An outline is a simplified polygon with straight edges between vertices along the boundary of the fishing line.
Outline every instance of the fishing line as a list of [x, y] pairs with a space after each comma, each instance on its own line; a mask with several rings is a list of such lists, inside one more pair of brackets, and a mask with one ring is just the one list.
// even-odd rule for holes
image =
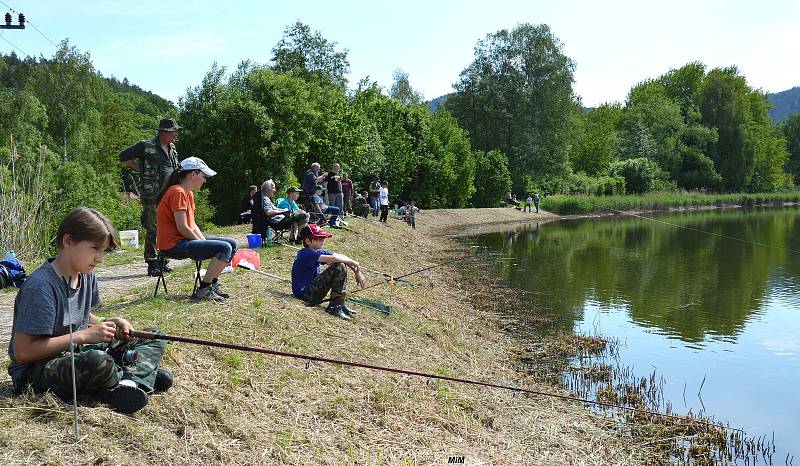
[[[69, 335], [69, 347], [71, 363], [71, 375], [73, 399], [75, 440], [77, 443], [80, 439], [79, 426], [79, 419], [76, 382], [75, 356], [75, 350], [76, 348], [73, 337], [73, 326], [71, 312], [68, 303], [69, 299], [65, 299], [65, 303], [62, 310], [68, 319]], [[68, 280], [72, 277], [65, 277], [61, 277], [66, 289], [67, 296], [69, 296], [69, 291], [71, 287]]]
[[[366, 267], [361, 264], [360, 268], [367, 272], [375, 274], [382, 275], [387, 280], [392, 277], [392, 275], [384, 272]], [[300, 250], [303, 248], [292, 245], [278, 242], [274, 243], [296, 250]], [[396, 281], [401, 281], [408, 284], [415, 286], [420, 286], [415, 283], [410, 282], [406, 280], [400, 280], [396, 277], [393, 279]]]
[[[426, 271], [440, 266], [444, 265], [444, 263], [439, 263], [405, 274], [395, 277], [387, 281], [376, 283], [360, 289], [359, 289], [347, 294], [352, 294], [366, 290], [375, 287], [382, 285], [387, 284], [391, 285], [393, 281], [412, 275]], [[327, 298], [319, 303], [319, 304], [330, 301], [335, 298]]]
[[718, 237], [732, 240], [750, 244], [762, 246], [778, 250], [800, 254], [800, 250], [790, 249], [759, 242], [744, 239], [717, 233], [707, 231], [687, 226], [677, 224], [654, 218], [623, 211], [619, 211], [611, 209], [605, 208], [605, 210], [622, 215], [627, 215], [638, 218], [644, 219], [678, 228], [705, 234]]
[[[388, 308], [381, 303], [374, 303], [364, 299], [353, 298], [348, 296], [347, 300], [352, 302], [372, 309], [387, 315], [390, 313], [390, 307]], [[287, 278], [265, 272], [255, 268], [251, 264], [239, 262], [236, 266], [245, 270], [258, 273], [274, 279], [286, 282], [291, 282], [291, 280]]]
[[[387, 278], [392, 276], [392, 274], [369, 268], [362, 265], [358, 267], [366, 272], [375, 273], [373, 274], [382, 275]], [[289, 244], [281, 243], [274, 243], [279, 244], [288, 248], [294, 249], [296, 251], [303, 249], [303, 248]], [[411, 285], [417, 285], [416, 283], [412, 283], [406, 280], [400, 280]], [[397, 280], [396, 276], [394, 280]]]
[[590, 404], [607, 408], [614, 408], [641, 414], [658, 416], [683, 423], [689, 423], [696, 422], [723, 429], [743, 432], [743, 430], [699, 419], [693, 419], [630, 407], [542, 391], [475, 380], [444, 376], [435, 374], [376, 365], [359, 362], [340, 360], [318, 356], [287, 352], [227, 343], [212, 341], [140, 331], [131, 331], [130, 335], [136, 338], [165, 340], [249, 352], [253, 352], [297, 359], [335, 364], [425, 378], [442, 380], [459, 383], [481, 386], [537, 395]]

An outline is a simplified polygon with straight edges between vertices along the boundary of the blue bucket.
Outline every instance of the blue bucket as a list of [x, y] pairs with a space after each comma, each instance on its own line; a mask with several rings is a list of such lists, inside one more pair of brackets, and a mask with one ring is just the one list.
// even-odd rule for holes
[[251, 249], [261, 247], [262, 243], [262, 239], [260, 234], [249, 234], [245, 237], [247, 237], [248, 247]]

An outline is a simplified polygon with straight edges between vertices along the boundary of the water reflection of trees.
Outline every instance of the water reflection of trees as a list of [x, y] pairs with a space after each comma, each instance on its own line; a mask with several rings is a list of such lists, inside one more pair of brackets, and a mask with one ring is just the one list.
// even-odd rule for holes
[[[648, 220], [629, 217], [571, 220], [478, 237], [478, 244], [501, 253], [506, 260], [498, 260], [498, 269], [514, 287], [537, 293], [529, 295], [535, 306], [557, 313], [565, 330], [571, 329], [576, 320], [582, 320], [586, 301], [593, 300], [604, 306], [622, 306], [637, 325], [657, 328], [669, 335], [691, 342], [701, 341], [708, 335], [735, 339], [750, 318], [761, 309], [770, 283], [800, 281], [800, 237], [794, 234], [800, 221], [797, 209], [738, 210], [724, 212], [696, 212], [657, 216], [661, 220], [710, 233], [706, 234]], [[724, 236], [742, 239], [751, 243], [734, 240]]]

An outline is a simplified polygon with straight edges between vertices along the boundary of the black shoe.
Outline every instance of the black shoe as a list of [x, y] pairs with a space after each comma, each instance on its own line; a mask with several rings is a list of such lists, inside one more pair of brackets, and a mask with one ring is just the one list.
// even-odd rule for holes
[[154, 383], [154, 392], [163, 392], [169, 389], [173, 384], [173, 377], [170, 371], [160, 367], [157, 371], [156, 376]]
[[230, 294], [223, 292], [219, 283], [213, 283], [209, 286], [211, 286], [213, 291], [218, 295], [226, 299], [230, 297]]
[[173, 269], [170, 265], [169, 267], [169, 260], [166, 260], [163, 265], [163, 271], [164, 273], [168, 273], [173, 271]]
[[156, 263], [148, 263], [148, 276], [152, 277], [156, 277], [160, 276], [160, 274], [158, 266]]
[[125, 414], [133, 414], [146, 406], [148, 402], [148, 395], [140, 388], [127, 385], [120, 385], [108, 390], [104, 390], [100, 391], [99, 396], [100, 400], [107, 404], [115, 411]]
[[341, 307], [344, 313], [351, 317], [355, 317], [355, 315], [359, 312], [349, 308], [345, 303], [341, 303]]
[[344, 306], [342, 300], [333, 300], [329, 305], [325, 311], [330, 314], [348, 321], [352, 320], [350, 316], [345, 313], [343, 309]]

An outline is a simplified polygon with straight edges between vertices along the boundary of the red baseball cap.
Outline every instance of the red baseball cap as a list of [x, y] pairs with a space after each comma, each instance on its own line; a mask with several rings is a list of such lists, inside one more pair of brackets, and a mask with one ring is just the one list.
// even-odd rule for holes
[[333, 236], [332, 234], [324, 231], [315, 223], [310, 223], [299, 232], [299, 238], [302, 242], [306, 237], [311, 236], [319, 238], [328, 238]]

